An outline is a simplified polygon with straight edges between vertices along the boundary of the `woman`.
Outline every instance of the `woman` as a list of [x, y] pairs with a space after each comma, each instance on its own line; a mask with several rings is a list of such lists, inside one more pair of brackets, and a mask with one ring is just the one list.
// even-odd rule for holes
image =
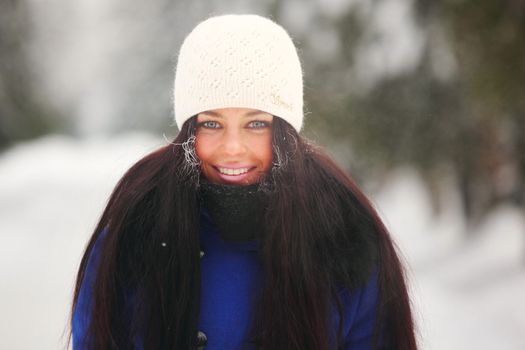
[[73, 305], [72, 329], [74, 349], [142, 348], [147, 349], [416, 349], [412, 317], [402, 268], [389, 234], [367, 199], [351, 179], [330, 158], [299, 135], [303, 119], [302, 75], [300, 61], [293, 43], [284, 29], [268, 19], [253, 15], [226, 15], [210, 18], [195, 27], [182, 44], [177, 64], [174, 93], [175, 117], [181, 132], [172, 143], [146, 156], [129, 169], [117, 185], [87, 247], [79, 269]]

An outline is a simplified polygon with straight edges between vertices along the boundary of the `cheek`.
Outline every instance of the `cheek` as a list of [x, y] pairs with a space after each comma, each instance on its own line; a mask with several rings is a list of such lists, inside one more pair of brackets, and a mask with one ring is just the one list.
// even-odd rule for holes
[[196, 154], [199, 159], [203, 164], [204, 166], [208, 161], [209, 163], [210, 159], [212, 152], [212, 145], [210, 141], [207, 137], [200, 135], [197, 134], [195, 142], [195, 150]]
[[209, 167], [212, 162], [213, 154], [212, 142], [210, 142], [210, 138], [203, 136], [196, 135], [195, 146], [195, 152], [200, 162], [200, 167], [201, 171], [205, 178], [209, 180], [209, 181], [213, 181], [213, 174]]
[[260, 160], [264, 169], [265, 170], [269, 170], [271, 166], [273, 157], [271, 138], [271, 135], [267, 137], [260, 140], [256, 146], [258, 159]]

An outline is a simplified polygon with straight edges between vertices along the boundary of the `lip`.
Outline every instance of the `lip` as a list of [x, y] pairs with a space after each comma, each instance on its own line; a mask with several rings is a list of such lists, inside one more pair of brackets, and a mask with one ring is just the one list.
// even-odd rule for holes
[[248, 169], [254, 168], [254, 166], [250, 164], [240, 164], [238, 163], [234, 164], [230, 164], [224, 163], [226, 164], [215, 164], [214, 167], [217, 168], [224, 168], [235, 169], [246, 168], [250, 168]]
[[[246, 182], [246, 179], [252, 176], [252, 172], [257, 168], [253, 166], [244, 165], [238, 166], [240, 165], [233, 166], [219, 165], [213, 167], [218, 177], [222, 179], [224, 182], [232, 184], [241, 184]], [[249, 170], [243, 174], [233, 175], [224, 174], [219, 171], [218, 168], [239, 169], [244, 168], [248, 168]]]

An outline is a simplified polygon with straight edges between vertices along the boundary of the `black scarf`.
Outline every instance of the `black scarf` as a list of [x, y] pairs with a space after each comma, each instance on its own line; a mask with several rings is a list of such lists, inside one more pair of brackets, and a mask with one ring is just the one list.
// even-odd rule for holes
[[259, 184], [243, 186], [216, 184], [202, 181], [200, 185], [199, 196], [200, 205], [206, 208], [209, 212], [220, 234], [225, 241], [234, 242], [239, 242], [248, 241], [261, 238], [264, 232], [265, 224], [264, 219], [268, 201], [268, 194], [261, 190]]

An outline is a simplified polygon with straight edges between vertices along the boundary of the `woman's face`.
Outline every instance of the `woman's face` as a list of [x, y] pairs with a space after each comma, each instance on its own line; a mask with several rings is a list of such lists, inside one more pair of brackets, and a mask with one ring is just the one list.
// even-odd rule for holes
[[271, 114], [254, 109], [242, 108], [225, 108], [206, 111], [197, 115], [196, 143], [196, 153], [201, 162], [201, 170], [208, 181], [219, 184], [242, 185], [254, 184], [270, 169], [272, 162], [272, 125], [273, 118]]

